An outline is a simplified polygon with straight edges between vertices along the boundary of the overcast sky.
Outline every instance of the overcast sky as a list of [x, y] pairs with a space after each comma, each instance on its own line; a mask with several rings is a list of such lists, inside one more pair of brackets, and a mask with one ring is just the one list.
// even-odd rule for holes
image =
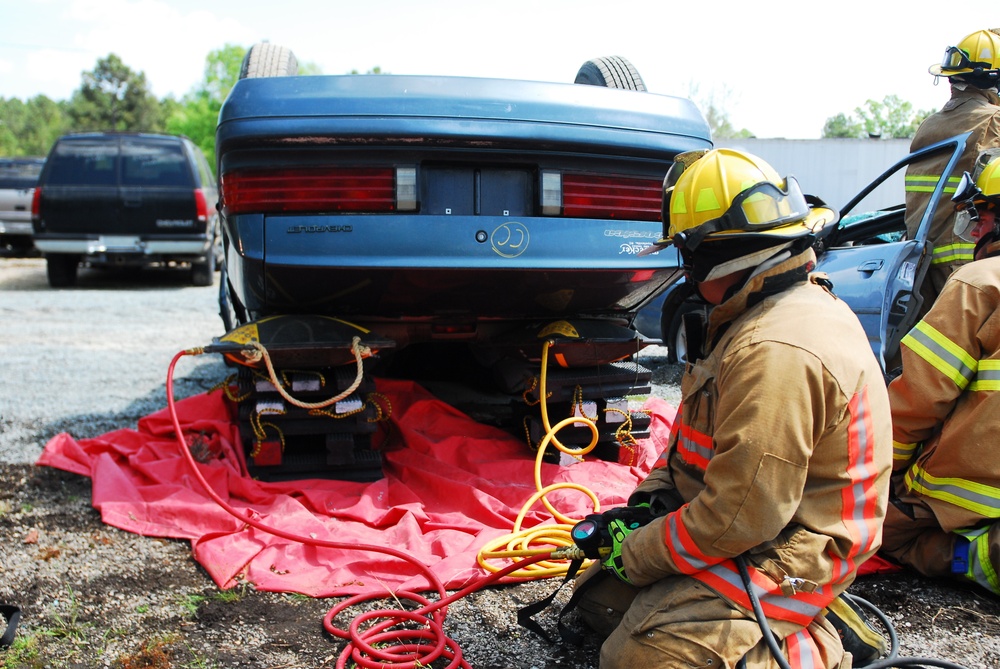
[[901, 0], [774, 1], [744, 0], [687, 1], [671, 0], [375, 0], [269, 1], [243, 0], [0, 0], [0, 97], [26, 99], [41, 94], [67, 100], [99, 58], [115, 52], [133, 71], [143, 71], [154, 95], [182, 97], [202, 80], [206, 54], [229, 43], [247, 47], [262, 39], [291, 48], [300, 60], [316, 64], [327, 75], [380, 68], [387, 73], [480, 76], [571, 82], [584, 61], [598, 56], [621, 55], [635, 64], [650, 92], [714, 101], [736, 128], [747, 128], [759, 137], [818, 138], [826, 119], [892, 93], [922, 109], [938, 108], [949, 98], [946, 79], [936, 85], [926, 68], [939, 61], [945, 49], [973, 31], [1000, 25], [996, 2]]

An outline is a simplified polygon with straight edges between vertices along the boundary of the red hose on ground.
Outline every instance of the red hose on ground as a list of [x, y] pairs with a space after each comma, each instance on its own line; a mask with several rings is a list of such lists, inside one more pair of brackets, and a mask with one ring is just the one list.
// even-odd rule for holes
[[[338, 658], [337, 669], [345, 668], [349, 659], [361, 667], [372, 668], [392, 667], [398, 669], [413, 669], [425, 667], [442, 657], [450, 662], [445, 667], [472, 669], [464, 659], [458, 645], [443, 632], [443, 625], [449, 604], [523, 567], [552, 558], [551, 551], [532, 556], [516, 562], [473, 583], [449, 597], [443, 585], [428, 567], [401, 551], [384, 546], [327, 541], [288, 532], [265, 524], [231, 506], [206, 481], [191, 453], [176, 412], [173, 390], [174, 369], [182, 356], [203, 354], [203, 349], [189, 349], [177, 353], [170, 362], [166, 383], [167, 405], [177, 440], [185, 459], [204, 490], [221, 508], [248, 526], [288, 540], [317, 547], [375, 552], [393, 556], [414, 566], [428, 581], [429, 589], [437, 591], [439, 600], [430, 600], [415, 592], [401, 591], [386, 595], [400, 601], [408, 600], [421, 606], [417, 610], [387, 609], [372, 611], [356, 617], [346, 630], [333, 624], [336, 616], [349, 607], [367, 601], [384, 598], [376, 595], [356, 595], [334, 606], [324, 617], [324, 628], [331, 634], [348, 642]], [[367, 628], [362, 629], [362, 625], [377, 620]]]

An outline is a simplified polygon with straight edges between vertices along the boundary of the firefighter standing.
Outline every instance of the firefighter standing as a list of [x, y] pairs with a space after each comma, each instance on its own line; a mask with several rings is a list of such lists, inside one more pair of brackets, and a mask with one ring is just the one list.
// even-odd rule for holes
[[959, 211], [954, 228], [974, 246], [975, 261], [959, 269], [949, 279], [933, 308], [902, 341], [903, 372], [889, 387], [893, 423], [895, 488], [901, 495], [898, 503], [891, 506], [885, 522], [883, 553], [930, 577], [951, 576], [972, 581], [1000, 595], [1000, 460], [996, 457], [997, 419], [1000, 414], [1000, 219], [1000, 152], [987, 152], [979, 163], [982, 172], [975, 179], [967, 173], [955, 197]]
[[[941, 110], [925, 119], [917, 130], [910, 147], [911, 152], [962, 133], [971, 131], [965, 150], [944, 190], [950, 197], [963, 172], [971, 171], [974, 160], [984, 150], [1000, 146], [1000, 100], [997, 88], [1000, 71], [1000, 36], [989, 30], [980, 30], [965, 37], [957, 45], [946, 50], [942, 62], [931, 66], [928, 71], [936, 77], [947, 76], [951, 89], [951, 97]], [[953, 234], [954, 208], [942, 201], [935, 211], [928, 238], [933, 247], [932, 264], [921, 287], [923, 301], [919, 315], [923, 315], [929, 310], [951, 272], [972, 259], [973, 245]], [[907, 228], [909, 237], [914, 238], [919, 222], [929, 202], [932, 191], [947, 163], [948, 155], [936, 155], [908, 167], [905, 179]]]
[[732, 667], [745, 656], [749, 669], [778, 666], [768, 650], [738, 569], [742, 559], [780, 648], [792, 666], [847, 667], [852, 662], [826, 612], [853, 581], [858, 566], [877, 551], [887, 501], [891, 455], [889, 407], [883, 376], [856, 315], [827, 289], [823, 276], [809, 275], [815, 264], [814, 233], [837, 220], [832, 210], [809, 206], [793, 177], [782, 180], [766, 162], [737, 150], [715, 149], [700, 157], [681, 154], [665, 180], [663, 245], [679, 246], [687, 275], [712, 308], [705, 333], [704, 356], [689, 364], [682, 382], [682, 404], [667, 448], [630, 498], [630, 506], [649, 506], [659, 517], [645, 525], [613, 521], [608, 554], [577, 580], [581, 618], [606, 638], [601, 650], [601, 667]]

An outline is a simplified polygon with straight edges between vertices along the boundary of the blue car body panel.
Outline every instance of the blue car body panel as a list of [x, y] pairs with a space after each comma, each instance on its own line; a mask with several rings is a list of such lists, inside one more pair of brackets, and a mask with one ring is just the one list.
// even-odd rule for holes
[[429, 140], [457, 140], [521, 142], [534, 148], [577, 146], [598, 153], [664, 160], [664, 155], [710, 146], [709, 130], [701, 114], [689, 99], [575, 84], [455, 77], [379, 75], [375, 76], [309, 76], [242, 79], [235, 84], [220, 113], [217, 140], [219, 155], [223, 157], [242, 140], [272, 137], [282, 141], [311, 140], [317, 143], [350, 143], [353, 139], [418, 137]]
[[240, 79], [221, 110], [217, 132], [218, 171], [224, 187], [227, 173], [237, 170], [324, 165], [409, 164], [417, 167], [422, 189], [419, 211], [355, 215], [329, 212], [247, 213], [225, 216], [226, 272], [232, 294], [251, 320], [278, 313], [319, 313], [348, 317], [357, 323], [455, 318], [492, 321], [535, 318], [608, 317], [630, 322], [637, 311], [677, 276], [677, 259], [663, 254], [636, 256], [662, 233], [659, 221], [551, 216], [540, 213], [536, 197], [511, 198], [509, 191], [536, 192], [541, 170], [581, 170], [662, 179], [677, 152], [711, 147], [710, 132], [698, 109], [688, 100], [648, 93], [574, 84], [452, 77], [374, 75], [370, 76], [303, 76]]

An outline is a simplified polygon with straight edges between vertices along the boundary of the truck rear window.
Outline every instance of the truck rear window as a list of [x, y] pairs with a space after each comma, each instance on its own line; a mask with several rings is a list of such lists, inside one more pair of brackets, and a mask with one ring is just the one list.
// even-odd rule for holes
[[46, 181], [48, 185], [75, 186], [110, 186], [177, 187], [194, 188], [194, 179], [180, 143], [139, 137], [125, 137], [111, 141], [96, 139], [89, 139], [60, 142], [50, 158], [52, 163]]
[[14, 189], [18, 190], [34, 188], [37, 184], [38, 178], [44, 163], [40, 162], [23, 163], [15, 162], [0, 162], [0, 189]]
[[193, 177], [180, 143], [134, 138], [122, 138], [122, 177], [121, 182], [123, 186], [169, 186], [194, 187]]
[[95, 140], [75, 140], [58, 143], [49, 159], [50, 165], [46, 180], [46, 185], [73, 186], [79, 185], [98, 186], [117, 186], [118, 152], [117, 141], [111, 142]]

